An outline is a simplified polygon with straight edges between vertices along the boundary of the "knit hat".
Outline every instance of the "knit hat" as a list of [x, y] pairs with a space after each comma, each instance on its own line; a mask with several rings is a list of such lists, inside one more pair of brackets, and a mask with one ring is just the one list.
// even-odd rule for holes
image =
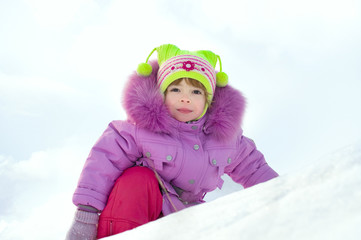
[[[159, 69], [157, 76], [157, 83], [161, 91], [163, 93], [172, 82], [180, 78], [191, 78], [197, 80], [203, 84], [209, 94], [209, 100], [212, 100], [216, 87], [223, 87], [227, 85], [228, 81], [228, 76], [222, 71], [222, 67], [220, 57], [211, 51], [205, 50], [196, 51], [180, 50], [177, 46], [170, 44], [165, 44], [155, 48], [154, 48], [144, 63], [139, 64], [137, 71], [138, 74], [144, 76], [149, 76], [152, 72], [152, 68], [148, 61], [153, 52], [157, 50], [158, 56]], [[221, 71], [216, 74], [215, 67], [218, 59]]]

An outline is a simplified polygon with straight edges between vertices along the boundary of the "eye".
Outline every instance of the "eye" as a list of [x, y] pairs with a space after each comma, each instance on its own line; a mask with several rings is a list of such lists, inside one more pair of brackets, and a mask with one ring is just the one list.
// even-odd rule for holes
[[202, 91], [198, 90], [193, 90], [193, 93], [197, 95], [202, 95], [203, 94]]
[[175, 87], [173, 88], [172, 88], [168, 91], [173, 92], [180, 92], [180, 89]]

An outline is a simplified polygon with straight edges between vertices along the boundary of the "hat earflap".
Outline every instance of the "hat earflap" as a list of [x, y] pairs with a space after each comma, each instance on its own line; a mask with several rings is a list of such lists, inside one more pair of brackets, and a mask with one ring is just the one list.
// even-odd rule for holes
[[222, 65], [221, 60], [219, 55], [217, 55], [218, 61], [219, 61], [220, 69], [220, 73], [219, 71], [216, 75], [216, 85], [219, 87], [225, 87], [228, 83], [228, 75], [226, 73], [222, 72]]
[[157, 48], [154, 48], [147, 58], [145, 63], [140, 63], [138, 66], [137, 71], [138, 75], [145, 76], [145, 77], [150, 76], [150, 75], [152, 72], [152, 68], [150, 64], [149, 65], [148, 61], [150, 57]]

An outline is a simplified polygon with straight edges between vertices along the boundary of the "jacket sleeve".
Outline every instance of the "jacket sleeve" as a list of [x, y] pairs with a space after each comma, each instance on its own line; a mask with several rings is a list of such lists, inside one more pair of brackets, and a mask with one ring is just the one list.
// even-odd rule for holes
[[136, 143], [135, 136], [136, 129], [135, 126], [123, 121], [112, 121], [102, 135], [95, 144], [91, 150], [89, 155], [86, 161], [80, 176], [77, 187], [73, 196], [73, 203], [76, 205], [88, 205], [94, 207], [99, 210], [103, 210], [107, 201], [109, 195], [117, 178], [121, 175], [124, 170], [135, 165], [136, 160], [141, 156]]
[[228, 173], [231, 178], [236, 182], [240, 184], [245, 188], [247, 188], [255, 185], [269, 180], [278, 176], [278, 175], [266, 162], [262, 153], [256, 149], [255, 143], [250, 139], [244, 136], [240, 136], [238, 143], [238, 156], [236, 160], [236, 166]]

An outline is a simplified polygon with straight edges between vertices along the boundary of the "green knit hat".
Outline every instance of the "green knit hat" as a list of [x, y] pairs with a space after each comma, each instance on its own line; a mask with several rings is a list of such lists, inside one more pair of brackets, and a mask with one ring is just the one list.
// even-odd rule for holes
[[[170, 44], [165, 44], [156, 48], [155, 47], [146, 60], [146, 63], [141, 63], [138, 67], [137, 71], [139, 75], [148, 76], [152, 73], [152, 68], [148, 62], [151, 55], [157, 50], [158, 55], [159, 71], [158, 69], [157, 83], [163, 93], [172, 82], [180, 78], [191, 78], [200, 81], [205, 87], [209, 95], [210, 100], [212, 99], [216, 86], [223, 87], [227, 85], [228, 81], [228, 76], [222, 70], [222, 66], [220, 57], [211, 51], [205, 50], [194, 51], [180, 50], [177, 46]], [[219, 60], [220, 70], [216, 75], [215, 67]]]

